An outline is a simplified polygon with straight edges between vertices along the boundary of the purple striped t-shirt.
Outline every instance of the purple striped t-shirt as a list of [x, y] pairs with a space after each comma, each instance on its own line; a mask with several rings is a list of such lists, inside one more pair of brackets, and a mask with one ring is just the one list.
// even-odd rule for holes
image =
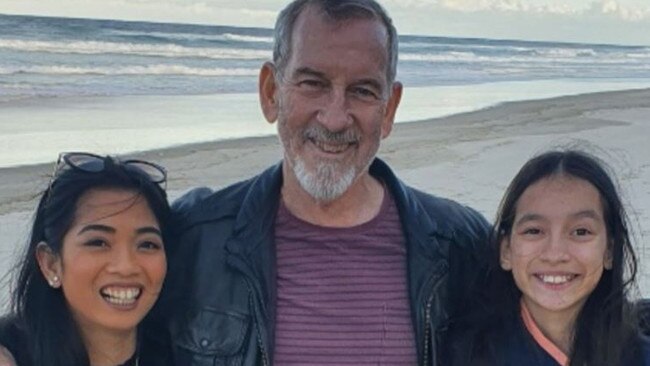
[[277, 250], [277, 320], [275, 337], [274, 364], [278, 366], [293, 365], [416, 365], [417, 359], [407, 289], [406, 253], [405, 242], [396, 206], [390, 194], [386, 191], [379, 214], [369, 222], [351, 228], [333, 228], [316, 226], [293, 216], [283, 204], [279, 209], [275, 229], [275, 239]]

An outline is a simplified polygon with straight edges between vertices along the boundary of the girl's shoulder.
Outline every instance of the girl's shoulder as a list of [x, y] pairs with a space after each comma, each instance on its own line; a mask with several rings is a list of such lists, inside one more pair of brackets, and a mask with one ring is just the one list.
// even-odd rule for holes
[[647, 335], [642, 335], [640, 338], [641, 353], [643, 361], [643, 365], [648, 366], [650, 366], [650, 337], [646, 336]]

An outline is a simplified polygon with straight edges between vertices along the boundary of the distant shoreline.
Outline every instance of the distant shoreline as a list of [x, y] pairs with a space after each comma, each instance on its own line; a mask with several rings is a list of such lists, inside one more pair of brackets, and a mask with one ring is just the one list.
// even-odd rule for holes
[[[430, 130], [435, 133], [437, 128], [447, 129], [470, 124], [479, 124], [501, 116], [506, 117], [514, 112], [515, 114], [526, 109], [534, 109], [543, 111], [545, 106], [553, 106], [562, 102], [572, 102], [578, 105], [584, 101], [617, 99], [612, 107], [621, 108], [621, 104], [628, 104], [632, 107], [644, 106], [632, 99], [626, 103], [626, 96], [644, 95], [650, 92], [650, 88], [618, 91], [608, 91], [556, 97], [546, 99], [505, 102], [482, 108], [453, 115], [414, 121], [405, 121], [395, 125], [393, 135], [386, 140], [389, 146], [393, 139], [399, 138], [402, 132]], [[245, 154], [248, 149], [254, 154], [261, 150], [273, 152], [271, 159], [264, 159], [272, 162], [281, 159], [279, 143], [275, 134], [271, 135], [220, 139], [195, 143], [188, 143], [140, 151], [136, 151], [119, 155], [144, 158], [163, 164], [167, 161], [171, 161], [185, 159], [193, 155], [213, 151], [232, 151], [238, 154]], [[38, 180], [48, 179], [56, 157], [50, 162], [8, 167], [0, 167], [0, 174], [3, 178], [0, 184], [0, 215], [19, 209], [20, 210], [31, 206], [18, 205], [7, 209], [12, 197], [27, 197], [27, 195], [9, 194], [7, 188], [13, 187], [24, 188], [23, 183]], [[184, 189], [182, 185], [176, 187], [174, 169], [170, 169], [170, 190]], [[224, 172], [226, 176], [239, 175]], [[36, 194], [36, 190], [31, 189], [31, 193]], [[383, 148], [378, 155], [382, 157]], [[214, 157], [216, 161], [224, 158]], [[23, 198], [20, 202], [27, 201]], [[647, 106], [650, 107], [650, 99]], [[607, 106], [606, 102], [603, 107]]]
[[[266, 137], [275, 135], [276, 127], [265, 122], [260, 110], [257, 93], [225, 93], [202, 95], [134, 95], [130, 96], [35, 98], [0, 104], [0, 168], [24, 167], [53, 162], [60, 151], [89, 151], [122, 155], [154, 150], [163, 150], [187, 145], [210, 143], [250, 137]], [[487, 83], [462, 86], [406, 87], [396, 119], [399, 124], [435, 120], [497, 107], [502, 104], [519, 101], [533, 101], [579, 95], [587, 93], [642, 89], [650, 87], [650, 79], [630, 81], [622, 80], [546, 80]]]

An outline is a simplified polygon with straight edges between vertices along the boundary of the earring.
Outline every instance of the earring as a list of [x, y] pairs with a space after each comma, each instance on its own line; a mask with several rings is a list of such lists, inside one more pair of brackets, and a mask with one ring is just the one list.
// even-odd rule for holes
[[59, 286], [59, 277], [55, 275], [51, 280], [48, 280], [49, 285], [54, 288], [58, 288]]

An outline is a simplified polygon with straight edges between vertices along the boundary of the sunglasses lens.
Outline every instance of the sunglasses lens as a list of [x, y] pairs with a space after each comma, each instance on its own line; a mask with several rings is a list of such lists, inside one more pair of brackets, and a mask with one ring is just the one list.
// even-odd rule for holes
[[147, 175], [152, 182], [157, 183], [163, 183], [166, 179], [166, 174], [162, 167], [149, 163], [142, 161], [129, 161], [125, 164], [131, 169], [135, 169]]
[[104, 159], [98, 156], [87, 154], [78, 153], [76, 154], [70, 154], [66, 155], [64, 159], [70, 165], [74, 167], [87, 172], [94, 173], [100, 172], [104, 169], [105, 165]]

